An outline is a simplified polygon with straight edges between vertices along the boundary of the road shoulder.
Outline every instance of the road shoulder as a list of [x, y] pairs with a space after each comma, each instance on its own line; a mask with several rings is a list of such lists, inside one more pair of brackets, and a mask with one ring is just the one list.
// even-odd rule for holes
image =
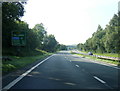
[[10, 73], [3, 76], [2, 77], [2, 87], [4, 87], [14, 80], [15, 79], [17, 78], [25, 72], [31, 68], [35, 65], [42, 61], [43, 60], [50, 56], [49, 54], [48, 56], [47, 56], [44, 58], [40, 59], [35, 62], [31, 64], [26, 66], [26, 67], [21, 68], [15, 71]]

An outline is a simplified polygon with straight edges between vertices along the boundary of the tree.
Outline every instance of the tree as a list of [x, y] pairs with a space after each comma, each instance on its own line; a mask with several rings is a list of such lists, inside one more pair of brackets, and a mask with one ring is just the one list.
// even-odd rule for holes
[[[12, 44], [11, 41], [12, 36], [11, 35], [13, 31], [20, 32], [25, 32], [26, 34], [26, 45], [21, 47], [19, 47], [21, 54], [18, 56], [26, 56], [30, 54], [31, 56], [32, 54], [35, 55], [33, 53], [37, 54], [41, 52], [42, 55], [41, 49], [42, 51], [42, 49], [50, 52], [55, 52], [57, 49], [58, 42], [56, 40], [54, 36], [55, 35], [47, 35], [47, 33], [43, 24], [42, 23], [40, 24], [36, 24], [34, 28], [33, 29], [29, 29], [28, 26], [28, 24], [23, 21], [20, 20], [20, 19], [24, 14], [24, 10], [23, 3], [17, 2], [4, 2], [2, 5], [2, 29], [3, 27], [2, 36], [2, 40], [3, 54], [8, 55], [16, 55], [16, 50], [19, 48], [15, 46], [10, 45]], [[37, 51], [36, 53], [36, 50], [39, 50], [39, 52]], [[8, 49], [9, 47], [9, 51]]]
[[[118, 30], [118, 35], [120, 35], [120, 10], [118, 13], [118, 25], [116, 30]], [[117, 51], [118, 49], [117, 53], [120, 54], [120, 37], [118, 37], [118, 40]]]
[[92, 50], [96, 52], [101, 52], [101, 53], [105, 52], [105, 51], [102, 38], [105, 36], [106, 32], [102, 29], [100, 25], [99, 25], [97, 30], [92, 37]]
[[2, 5], [2, 16], [3, 22], [10, 21], [16, 21], [16, 20], [20, 21], [20, 19], [18, 19], [24, 15], [24, 8], [22, 4], [24, 3], [16, 2], [3, 2]]
[[58, 44], [57, 49], [60, 50], [67, 50], [67, 46], [62, 44]]
[[84, 44], [80, 43], [77, 45], [77, 49], [79, 49], [81, 51], [85, 50], [84, 49]]
[[98, 31], [102, 31], [103, 29], [99, 24], [97, 30]]
[[93, 33], [91, 38], [88, 38], [84, 44], [83, 45], [85, 46], [81, 47], [83, 46], [80, 44], [78, 44], [78, 48], [82, 49], [83, 48], [84, 48], [85, 51], [91, 51], [103, 53], [105, 52], [110, 53], [120, 53], [120, 36], [119, 38], [120, 32], [120, 13], [119, 11], [117, 16], [117, 14], [114, 14], [113, 18], [111, 19], [108, 25], [107, 24], [104, 30], [99, 24], [97, 30], [97, 31]]
[[24, 14], [24, 8], [22, 4], [23, 3], [17, 2], [3, 2], [2, 5], [2, 44], [4, 48], [7, 48], [11, 46], [11, 31], [16, 31], [18, 28], [18, 23], [16, 23], [16, 21], [20, 21], [20, 19]]
[[36, 24], [34, 28], [33, 27], [33, 31], [36, 33], [37, 39], [38, 44], [39, 42], [38, 47], [39, 48], [41, 49], [42, 48], [43, 40], [45, 36], [47, 33], [45, 30], [44, 26], [41, 22], [41, 24]]
[[118, 47], [119, 41], [119, 37], [118, 30], [119, 32], [118, 25], [118, 16], [115, 14], [111, 20], [110, 19], [109, 25], [106, 26], [106, 32], [104, 44], [105, 44], [105, 48], [107, 52], [112, 53], [110, 52], [114, 53], [118, 52], [118, 49], [119, 45]]
[[48, 35], [44, 37], [43, 48], [45, 51], [51, 52], [55, 52], [57, 49], [58, 42], [56, 40], [54, 36], [55, 35]]

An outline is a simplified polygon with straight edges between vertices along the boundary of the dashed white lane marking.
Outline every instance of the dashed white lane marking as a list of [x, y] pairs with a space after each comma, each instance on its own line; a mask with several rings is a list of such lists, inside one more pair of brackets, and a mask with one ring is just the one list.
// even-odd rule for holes
[[105, 82], [106, 84], [106, 82], [95, 76], [93, 76], [94, 78], [104, 84]]
[[[9, 89], [13, 86], [24, 77], [34, 69], [47, 60], [53, 56], [54, 54], [50, 56], [45, 59], [37, 64], [37, 65], [34, 66], [30, 69], [21, 75], [16, 79], [14, 80], [2, 89], [2, 90], [7, 89]], [[0, 91], [1, 91], [1, 90], [0, 89]]]
[[106, 83], [106, 82], [95, 76], [93, 76], [94, 78], [106, 86], [110, 89], [115, 89], [113, 88]]
[[76, 65], [76, 67], [79, 67], [79, 65]]

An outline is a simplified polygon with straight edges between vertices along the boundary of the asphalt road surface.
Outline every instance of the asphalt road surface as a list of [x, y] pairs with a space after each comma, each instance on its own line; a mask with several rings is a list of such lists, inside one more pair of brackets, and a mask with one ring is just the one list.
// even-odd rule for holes
[[27, 73], [21, 76], [23, 78], [16, 80], [16, 84], [14, 84], [15, 82], [15, 80], [9, 84], [11, 86], [5, 86], [8, 87], [11, 89], [117, 89], [118, 87], [118, 72], [119, 68], [113, 66], [103, 65], [98, 63], [94, 63], [94, 62], [89, 60], [85, 58], [82, 58], [76, 55], [71, 54], [67, 51], [62, 51], [51, 56], [42, 62]]

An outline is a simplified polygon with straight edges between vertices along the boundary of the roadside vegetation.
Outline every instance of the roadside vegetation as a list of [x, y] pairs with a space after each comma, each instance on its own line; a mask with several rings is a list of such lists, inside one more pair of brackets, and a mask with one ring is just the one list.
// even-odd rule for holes
[[[2, 70], [3, 74], [7, 74], [8, 73], [16, 70], [34, 62], [40, 59], [44, 59], [47, 56], [52, 54], [50, 53], [54, 53], [59, 50], [66, 49], [66, 46], [58, 43], [58, 42], [53, 34], [50, 34], [48, 35], [44, 24], [42, 23], [37, 24], [31, 29], [27, 23], [21, 20], [21, 16], [22, 18], [24, 15], [25, 10], [24, 9], [24, 5], [27, 3], [21, 2], [3, 2], [2, 5], [2, 56], [0, 60], [2, 59]], [[12, 41], [13, 41], [12, 33], [14, 32], [18, 33], [24, 32], [25, 34], [25, 39], [24, 37], [25, 42], [23, 46], [14, 45]], [[13, 38], [17, 39], [15, 38], [19, 39], [22, 37], [15, 37]], [[16, 42], [22, 43], [20, 42], [20, 40]]]
[[[91, 52], [95, 55], [105, 56], [112, 57], [119, 57], [117, 53], [99, 53]], [[90, 51], [79, 51], [83, 53], [88, 53]]]
[[[95, 55], [98, 55], [110, 57], [119, 57], [120, 59], [120, 36], [119, 38], [120, 34], [120, 11], [116, 14], [114, 14], [112, 18], [109, 22], [104, 29], [100, 26], [102, 25], [98, 25], [98, 29], [97, 27], [96, 32], [95, 31], [92, 35], [92, 37], [88, 38], [85, 43], [80, 43], [77, 45], [77, 49], [81, 52], [86, 53], [91, 52]], [[102, 59], [96, 58], [95, 59], [102, 61], [113, 63], [118, 64], [120, 61], [120, 60], [118, 61], [110, 60], [106, 59]], [[88, 56], [84, 55], [86, 57], [93, 58], [95, 58], [93, 56], [89, 56], [88, 54]], [[82, 54], [77, 54], [80, 55]]]
[[[2, 5], [2, 31], [2, 55], [10, 55], [27, 56], [31, 55], [29, 56], [36, 55], [31, 53], [34, 51], [39, 50], [43, 50], [47, 52], [57, 52], [55, 51], [60, 50], [61, 46], [64, 46], [58, 42], [53, 34], [50, 34], [48, 35], [44, 24], [42, 23], [37, 24], [31, 29], [27, 23], [23, 21], [20, 20], [23, 15], [24, 17], [24, 11], [25, 13], [24, 6], [25, 3], [15, 2], [3, 2]], [[26, 41], [24, 46], [19, 46], [13, 45], [12, 33], [15, 32], [19, 34], [20, 32], [24, 32], [25, 34], [25, 38], [24, 40]]]
[[104, 52], [104, 55], [108, 55], [109, 57], [109, 53], [111, 57], [113, 53], [114, 54], [119, 54], [120, 52], [120, 36], [119, 38], [120, 32], [120, 12], [116, 13], [118, 14], [114, 14], [112, 18], [109, 22], [104, 29], [99, 25], [97, 26], [99, 27], [95, 30], [97, 31], [92, 34], [92, 37], [88, 38], [85, 43], [79, 43], [77, 46], [78, 50], [83, 51], [90, 51], [95, 53], [98, 54], [100, 53], [102, 55]]
[[4, 75], [17, 70], [17, 69], [25, 67], [39, 60], [41, 60], [50, 55], [51, 55], [51, 53], [47, 53], [43, 55], [39, 55], [27, 57], [22, 57], [14, 56], [10, 56], [8, 57], [12, 60], [10, 61], [3, 61], [2, 69], [3, 75]]
[[[107, 59], [102, 59], [94, 56], [81, 54], [76, 53], [71, 51], [71, 54], [75, 54], [78, 55], [83, 58], [87, 58], [91, 59], [95, 61], [100, 61], [112, 64], [119, 65], [119, 61]], [[84, 53], [86, 53], [85, 51]], [[103, 55], [104, 55], [104, 54], [103, 53]]]

